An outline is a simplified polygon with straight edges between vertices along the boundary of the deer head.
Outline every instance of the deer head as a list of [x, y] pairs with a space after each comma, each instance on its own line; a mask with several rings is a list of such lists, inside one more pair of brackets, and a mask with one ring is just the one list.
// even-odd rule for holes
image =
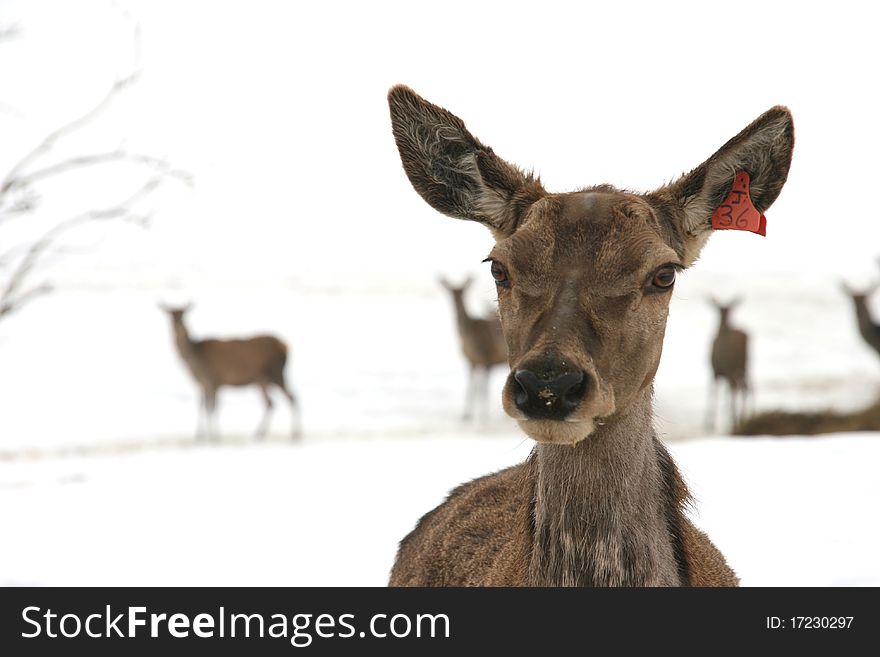
[[454, 284], [442, 277], [438, 279], [438, 283], [445, 289], [455, 296], [463, 295], [472, 284], [474, 280], [472, 276], [467, 276], [465, 280], [459, 285]]
[[753, 122], [696, 169], [654, 192], [639, 195], [602, 185], [568, 193], [548, 193], [538, 179], [507, 163], [469, 133], [461, 119], [423, 99], [406, 86], [395, 86], [389, 93], [392, 127], [405, 172], [414, 188], [433, 208], [449, 216], [481, 222], [491, 230], [497, 242], [488, 257], [498, 292], [499, 313], [508, 347], [511, 371], [503, 391], [503, 406], [530, 437], [541, 442], [573, 444], [590, 436], [596, 425], [624, 413], [634, 398], [651, 385], [660, 360], [670, 298], [677, 272], [692, 265], [711, 233], [710, 217], [727, 195], [737, 172], [744, 170], [750, 174], [752, 203], [763, 213], [776, 199], [788, 175], [794, 139], [792, 117], [785, 107], [774, 107]]
[[158, 304], [160, 309], [168, 314], [171, 318], [173, 323], [176, 324], [182, 321], [185, 314], [191, 309], [193, 305], [192, 303], [188, 303], [182, 306], [171, 306], [161, 302]]
[[742, 297], [736, 297], [725, 304], [714, 297], [710, 297], [709, 303], [718, 310], [721, 325], [727, 326], [731, 312], [742, 303]]

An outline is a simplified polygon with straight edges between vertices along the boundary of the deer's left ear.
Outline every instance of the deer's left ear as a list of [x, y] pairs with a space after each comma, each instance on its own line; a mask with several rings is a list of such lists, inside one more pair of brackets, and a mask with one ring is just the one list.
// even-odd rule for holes
[[764, 113], [696, 169], [650, 195], [653, 200], [663, 205], [671, 215], [675, 230], [680, 236], [684, 263], [689, 266], [697, 257], [713, 230], [710, 223], [713, 212], [723, 203], [731, 191], [735, 176], [741, 171], [749, 173], [751, 202], [761, 214], [776, 200], [788, 176], [794, 143], [794, 130], [792, 117], [787, 107], [777, 106]]

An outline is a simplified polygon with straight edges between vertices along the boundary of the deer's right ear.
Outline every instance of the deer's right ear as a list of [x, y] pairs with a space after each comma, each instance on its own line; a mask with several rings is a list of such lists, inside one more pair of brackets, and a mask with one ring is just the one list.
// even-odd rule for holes
[[430, 206], [448, 216], [480, 222], [490, 228], [497, 237], [510, 235], [515, 231], [527, 208], [546, 194], [539, 181], [503, 160], [469, 133], [460, 119], [446, 110], [428, 102], [404, 85], [392, 87], [388, 95], [393, 132], [405, 172], [414, 188]]
[[778, 105], [764, 113], [722, 147], [699, 167], [670, 184], [656, 191], [652, 196], [671, 208], [676, 230], [682, 238], [683, 259], [686, 266], [691, 265], [713, 231], [710, 223], [713, 212], [723, 203], [730, 192], [736, 175], [741, 171], [749, 173], [749, 188], [751, 200], [758, 212], [763, 213], [777, 198], [788, 176], [794, 143], [793, 117], [787, 108]]

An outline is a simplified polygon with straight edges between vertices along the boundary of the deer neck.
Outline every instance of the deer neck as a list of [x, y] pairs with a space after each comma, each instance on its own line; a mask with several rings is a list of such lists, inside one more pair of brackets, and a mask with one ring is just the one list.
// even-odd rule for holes
[[877, 329], [868, 310], [866, 300], [854, 300], [859, 330], [863, 338], [871, 344], [875, 344], [878, 340]]
[[670, 534], [670, 518], [676, 518], [665, 473], [658, 460], [658, 448], [653, 428], [652, 390], [649, 386], [625, 414], [611, 419], [586, 439], [572, 446], [538, 443], [533, 458], [536, 475], [534, 542], [529, 570], [529, 584], [535, 586], [666, 586], [681, 584], [674, 546], [677, 538]]
[[184, 360], [189, 361], [194, 355], [193, 343], [187, 330], [182, 321], [176, 321], [173, 326], [175, 340], [175, 344], [180, 354]]
[[458, 327], [460, 332], [464, 333], [471, 319], [468, 314], [463, 301], [463, 295], [453, 295], [453, 299]]

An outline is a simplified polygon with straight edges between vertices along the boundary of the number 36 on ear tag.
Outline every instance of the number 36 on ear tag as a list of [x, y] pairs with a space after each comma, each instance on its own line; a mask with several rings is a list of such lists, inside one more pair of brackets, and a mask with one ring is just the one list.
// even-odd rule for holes
[[711, 226], [715, 229], [741, 230], [755, 233], [762, 236], [766, 236], [766, 219], [764, 215], [757, 211], [751, 201], [749, 189], [750, 177], [746, 171], [740, 171], [735, 178], [730, 192], [725, 200], [714, 212], [711, 219]]

